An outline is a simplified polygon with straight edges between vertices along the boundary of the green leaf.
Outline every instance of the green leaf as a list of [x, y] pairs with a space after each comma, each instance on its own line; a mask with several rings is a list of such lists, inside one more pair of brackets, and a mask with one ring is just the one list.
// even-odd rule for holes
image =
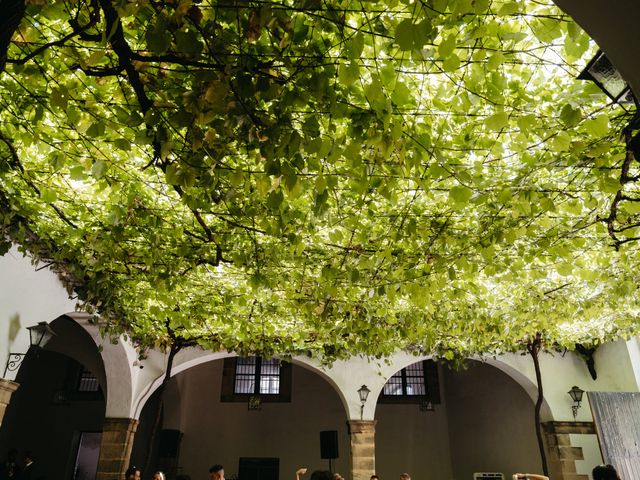
[[131, 149], [131, 142], [128, 140], [123, 138], [119, 138], [119, 139], [114, 140], [114, 146], [119, 149], [127, 152], [132, 150]]
[[591, 136], [596, 137], [601, 137], [605, 136], [610, 132], [609, 125], [609, 121], [607, 115], [599, 115], [599, 116], [585, 120], [583, 124], [586, 130]]
[[490, 70], [496, 70], [504, 61], [504, 55], [500, 52], [496, 52], [496, 53], [490, 56], [487, 62], [487, 68]]
[[518, 12], [520, 8], [519, 3], [516, 1], [509, 1], [505, 3], [498, 9], [497, 14], [499, 16], [507, 16], [512, 15]]
[[471, 198], [473, 193], [472, 190], [465, 186], [459, 185], [460, 186], [455, 186], [450, 189], [449, 195], [450, 199], [457, 203], [464, 204], [468, 202]]
[[550, 145], [552, 150], [557, 153], [568, 151], [570, 146], [571, 139], [569, 135], [566, 131], [563, 131], [558, 133], [555, 137], [551, 139]]
[[443, 65], [443, 69], [446, 71], [451, 72], [457, 70], [460, 66], [460, 62], [461, 64], [459, 57], [455, 54], [451, 54], [444, 60]]
[[348, 57], [352, 60], [355, 60], [360, 58], [364, 49], [364, 36], [362, 32], [359, 32], [346, 42], [346, 49]]
[[456, 47], [456, 39], [454, 35], [450, 35], [441, 42], [438, 48], [438, 51], [441, 58], [445, 59], [452, 54]]
[[107, 165], [103, 160], [99, 159], [93, 164], [93, 165], [91, 170], [92, 174], [95, 178], [102, 178], [107, 170]]
[[86, 134], [91, 137], [95, 138], [103, 136], [105, 132], [105, 124], [100, 121], [96, 121], [92, 123], [86, 131]]
[[162, 17], [158, 19], [156, 24], [150, 26], [146, 33], [146, 40], [148, 48], [155, 53], [160, 54], [164, 53], [168, 50], [171, 43], [171, 36], [166, 20]]
[[411, 90], [407, 87], [405, 83], [398, 81], [395, 85], [394, 91], [392, 93], [391, 98], [394, 103], [399, 107], [415, 104], [414, 99]]
[[57, 195], [55, 191], [51, 189], [47, 188], [43, 188], [40, 193], [41, 193], [40, 197], [43, 202], [46, 203], [52, 203], [56, 201], [57, 199]]
[[560, 119], [565, 125], [569, 127], [577, 125], [581, 121], [582, 117], [582, 111], [578, 108], [574, 108], [571, 104], [566, 104], [562, 109], [560, 115]]
[[355, 62], [350, 62], [348, 65], [344, 64], [340, 64], [338, 71], [339, 78], [342, 83], [346, 85], [350, 85], [354, 83], [360, 79], [360, 70], [358, 64]]
[[508, 126], [509, 122], [509, 115], [505, 112], [500, 112], [485, 118], [485, 124], [488, 129], [494, 131], [499, 131], [503, 129]]
[[[190, 56], [194, 56], [198, 54], [202, 51], [203, 47], [198, 33], [194, 31], [189, 30], [187, 31], [179, 31], [175, 33], [176, 47]], [[155, 45], [161, 48], [165, 47], [164, 43], [163, 45]], [[168, 40], [170, 43], [170, 37], [167, 39], [163, 39], [163, 41]], [[167, 44], [166, 48], [168, 48]]]
[[401, 50], [409, 51], [413, 49], [414, 41], [414, 25], [410, 19], [405, 19], [398, 24], [395, 31], [395, 41], [398, 45]]

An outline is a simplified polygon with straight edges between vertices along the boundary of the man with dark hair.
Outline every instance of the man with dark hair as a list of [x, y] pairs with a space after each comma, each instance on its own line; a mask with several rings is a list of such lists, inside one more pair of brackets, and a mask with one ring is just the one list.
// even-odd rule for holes
[[219, 464], [215, 464], [209, 469], [210, 479], [211, 480], [225, 480], [224, 473], [224, 468], [223, 466]]
[[0, 480], [14, 480], [18, 478], [20, 473], [20, 469], [18, 465], [18, 452], [14, 447], [8, 451], [7, 458], [0, 466]]
[[126, 472], [125, 475], [125, 479], [128, 480], [140, 480], [141, 476], [141, 470], [135, 466], [130, 466]]
[[379, 480], [379, 476], [377, 474], [373, 474], [372, 476], [371, 474], [370, 480]]
[[595, 467], [592, 472], [593, 480], [621, 480], [615, 468], [612, 465], [608, 464], [606, 465], [600, 465]]
[[315, 470], [311, 475], [310, 480], [334, 480], [334, 474], [333, 474], [329, 471]]
[[21, 480], [35, 480], [37, 477], [36, 467], [33, 455], [30, 450], [25, 451], [23, 456], [24, 466], [19, 478]]

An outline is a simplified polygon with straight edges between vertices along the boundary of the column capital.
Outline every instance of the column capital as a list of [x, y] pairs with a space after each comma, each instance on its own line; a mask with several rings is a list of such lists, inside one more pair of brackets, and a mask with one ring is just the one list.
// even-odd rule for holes
[[348, 420], [349, 430], [351, 434], [366, 433], [374, 433], [376, 424], [377, 424], [377, 420]]
[[2, 395], [9, 394], [9, 396], [19, 387], [19, 383], [18, 383], [14, 381], [2, 378], [0, 378], [0, 402], [2, 399]]
[[574, 421], [550, 421], [542, 423], [542, 426], [546, 434], [595, 434], [596, 431], [594, 422]]
[[135, 433], [138, 424], [138, 420], [130, 418], [105, 418], [103, 422], [103, 431], [119, 430], [127, 430]]
[[11, 380], [0, 378], [0, 424], [2, 424], [3, 419], [6, 409], [10, 402], [12, 396], [19, 386], [19, 384]]

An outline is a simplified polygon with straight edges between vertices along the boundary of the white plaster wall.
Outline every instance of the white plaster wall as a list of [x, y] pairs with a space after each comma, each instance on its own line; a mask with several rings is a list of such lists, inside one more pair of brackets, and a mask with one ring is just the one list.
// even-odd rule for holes
[[[31, 264], [31, 260], [20, 253], [17, 248], [12, 247], [9, 252], [0, 258], [0, 365], [4, 366], [9, 352], [25, 353], [30, 345], [27, 327], [34, 325], [42, 321], [49, 322], [64, 314], [75, 311], [75, 301], [71, 299], [54, 273], [47, 268], [36, 271], [37, 267]], [[17, 315], [19, 319], [21, 327], [14, 342], [9, 343], [9, 330], [10, 320]], [[7, 375], [7, 379], [15, 379], [16, 371]]]
[[632, 366], [635, 379], [636, 389], [640, 391], [640, 340], [638, 337], [634, 337], [627, 341], [626, 344], [629, 353], [630, 361]]
[[[638, 391], [638, 384], [636, 380], [636, 372], [625, 340], [603, 344], [597, 350], [594, 357], [598, 377], [596, 381], [592, 379], [583, 360], [573, 353], [544, 352], [540, 357], [541, 373], [545, 399], [549, 407], [549, 417], [542, 420], [574, 421], [571, 408], [572, 403], [568, 392], [574, 384], [586, 391]], [[533, 400], [537, 395], [535, 388], [536, 383], [533, 363], [529, 355], [505, 354], [488, 363], [504, 370], [508, 373], [511, 369], [518, 373], [516, 377], [522, 375], [526, 380], [523, 386]], [[577, 421], [593, 421], [586, 394], [583, 400], [583, 407], [578, 410]]]
[[175, 376], [168, 387], [166, 403], [164, 428], [176, 428], [184, 433], [178, 462], [182, 472], [190, 474], [194, 478], [205, 478], [209, 467], [215, 463], [224, 464], [227, 478], [238, 472], [238, 457], [280, 457], [280, 479], [293, 480], [296, 468], [305, 467], [311, 470], [328, 468], [328, 461], [320, 459], [319, 432], [325, 430], [337, 430], [339, 439], [339, 457], [334, 463], [334, 470], [348, 477], [349, 467], [349, 438], [347, 432], [345, 409], [335, 391], [322, 377], [294, 364], [292, 372], [292, 399], [290, 403], [263, 403], [262, 411], [248, 411], [246, 403], [220, 402], [220, 393], [223, 361], [214, 361], [196, 366]]
[[570, 434], [571, 445], [575, 447], [582, 447], [584, 460], [578, 460], [575, 462], [577, 475], [578, 474], [588, 475], [589, 479], [593, 479], [591, 473], [594, 467], [603, 463], [603, 461], [597, 436], [598, 435]]

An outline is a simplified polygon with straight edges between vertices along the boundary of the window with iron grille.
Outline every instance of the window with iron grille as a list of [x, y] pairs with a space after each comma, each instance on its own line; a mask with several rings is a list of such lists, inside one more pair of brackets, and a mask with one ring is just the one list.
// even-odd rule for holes
[[290, 402], [291, 390], [291, 365], [278, 359], [266, 359], [259, 357], [238, 357], [225, 359], [222, 382], [221, 401], [225, 402], [247, 401], [249, 396], [260, 395], [262, 402]]
[[236, 366], [234, 388], [234, 394], [247, 394], [276, 395], [280, 393], [280, 361], [276, 359], [263, 359], [259, 357], [241, 357], [236, 360]]
[[434, 404], [440, 404], [439, 383], [437, 365], [431, 360], [425, 360], [413, 364], [399, 371], [390, 378], [384, 386], [382, 394], [379, 401], [382, 403], [420, 403], [423, 399], [428, 399]]
[[97, 377], [90, 371], [83, 366], [79, 376], [77, 387], [77, 392], [98, 392], [99, 388], [100, 388]]

